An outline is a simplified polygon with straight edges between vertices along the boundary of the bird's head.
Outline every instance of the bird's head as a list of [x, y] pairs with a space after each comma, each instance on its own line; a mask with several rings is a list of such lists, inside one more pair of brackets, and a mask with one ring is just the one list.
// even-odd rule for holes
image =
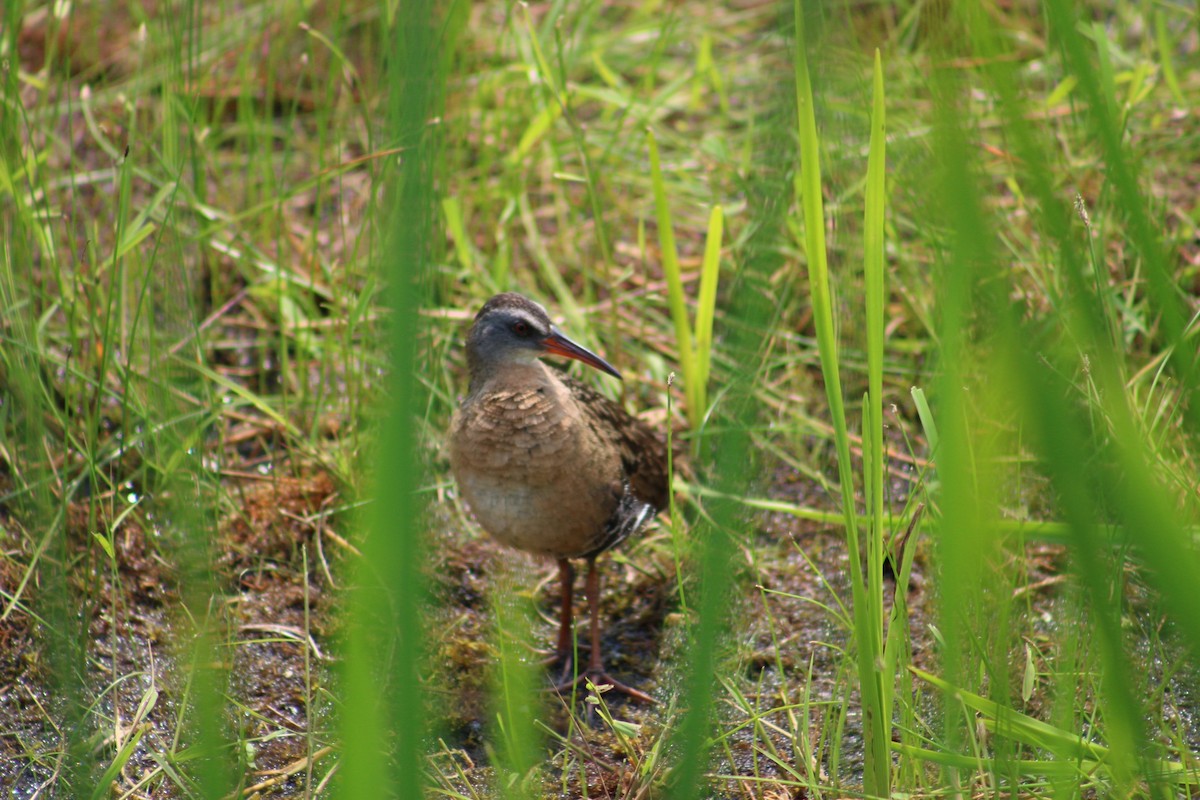
[[516, 293], [501, 293], [490, 298], [478, 313], [468, 335], [467, 344], [468, 365], [474, 379], [511, 363], [527, 363], [543, 355], [552, 355], [577, 360], [620, 379], [620, 373], [604, 359], [573, 341], [555, 327], [542, 306]]

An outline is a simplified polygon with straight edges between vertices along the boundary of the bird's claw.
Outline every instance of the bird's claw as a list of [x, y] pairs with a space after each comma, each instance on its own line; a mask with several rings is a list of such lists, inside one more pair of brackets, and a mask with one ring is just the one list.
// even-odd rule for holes
[[571, 678], [567, 677], [550, 688], [560, 694], [564, 694], [575, 689], [577, 685], [590, 683], [600, 693], [615, 691], [637, 701], [652, 705], [658, 703], [653, 697], [639, 690], [629, 686], [615, 679], [603, 670], [590, 669]]

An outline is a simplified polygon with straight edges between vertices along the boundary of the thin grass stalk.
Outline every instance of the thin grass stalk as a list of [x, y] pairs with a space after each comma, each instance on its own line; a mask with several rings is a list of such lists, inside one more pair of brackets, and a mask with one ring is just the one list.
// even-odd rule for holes
[[[540, 711], [536, 688], [540, 667], [523, 657], [526, 650], [523, 644], [532, 640], [531, 622], [528, 616], [529, 606], [524, 593], [515, 591], [511, 574], [503, 576], [503, 585], [494, 589], [492, 603], [496, 621], [495, 646], [499, 657], [492, 683], [493, 737], [497, 743], [495, 791], [499, 797], [518, 799], [528, 790], [525, 780], [538, 763], [540, 736], [535, 722]], [[576, 652], [574, 664], [580, 663]]]
[[[601, 284], [611, 293], [616, 287], [616, 272], [598, 184], [597, 169], [583, 129], [571, 105], [571, 92], [565, 89], [553, 95], [561, 104], [563, 117], [567, 122], [583, 171], [583, 176], [593, 223], [595, 243], [599, 252], [601, 264]], [[608, 317], [608, 340], [610, 344], [610, 358], [614, 359], [613, 363], [620, 365], [624, 358], [624, 343], [620, 331], [620, 317], [617, 303], [610, 303]], [[566, 88], [568, 81], [568, 70], [564, 55], [562, 25], [554, 25], [555, 49], [562, 85]], [[583, 272], [590, 285], [596, 280], [591, 270]], [[602, 165], [607, 156], [606, 150], [599, 159]], [[592, 299], [594, 292], [588, 291], [588, 300]]]
[[[1058, 356], [1070, 365], [1087, 356], [1109, 430], [1097, 444], [1090, 419], [1078, 419], [1080, 412], [1064, 403], [1064, 386], [1047, 370], [1044, 352], [1034, 352], [1017, 322], [1001, 317], [1008, 327], [1001, 340], [1009, 345], [1001, 354], [1012, 360], [1025, 415], [1038, 433], [1036, 442], [1067, 517], [1067, 531], [1077, 559], [1101, 661], [1101, 707], [1108, 740], [1114, 745], [1114, 778], [1129, 791], [1136, 783], [1134, 769], [1152, 781], [1154, 769], [1139, 754], [1146, 754], [1147, 737], [1135, 682], [1139, 679], [1125, 652], [1118, 605], [1123, 582], [1118, 559], [1103, 557], [1104, 526], [1095, 519], [1097, 507], [1108, 506], [1120, 517], [1152, 571], [1152, 580], [1195, 647], [1200, 647], [1200, 600], [1194, 591], [1194, 576], [1200, 573], [1200, 565], [1170, 495], [1154, 477], [1154, 445], [1142, 439], [1122, 376], [1123, 366], [1111, 345], [1103, 286], [1092, 287], [1068, 222], [1073, 216], [1047, 179], [1040, 148], [1002, 60], [989, 57], [996, 49], [987, 23], [971, 29], [1002, 101], [1005, 125], [1029, 173], [1027, 181], [1045, 212], [1041, 218], [1058, 246], [1060, 269], [1070, 287], [1064, 323], [1082, 352], [1064, 352]], [[1069, 67], [1087, 90], [1094, 135], [1105, 145], [1106, 174], [1119, 181], [1115, 194], [1145, 262], [1151, 288], [1170, 279], [1157, 233], [1147, 229], [1148, 213], [1127, 163], [1116, 119], [1089, 66], [1069, 9], [1055, 2], [1047, 4], [1056, 35], [1062, 40]], [[1195, 374], [1192, 355], [1174, 365], [1188, 387]], [[1179, 313], [1171, 297], [1163, 317], [1171, 350], [1171, 317]], [[1006, 310], [1006, 299], [996, 297], [992, 305]]]
[[[868, 395], [864, 402], [864, 435], [867, 439], [864, 465], [868, 467], [865, 483], [867, 490], [867, 513], [870, 519], [867, 559], [868, 600], [869, 606], [873, 653], [884, 653], [883, 571], [884, 561], [883, 543], [886, 523], [884, 505], [883, 396], [882, 380], [883, 370], [885, 284], [884, 235], [886, 156], [884, 89], [880, 52], [876, 49], [873, 76], [873, 101], [864, 212], [864, 269], [867, 329]], [[881, 717], [890, 728], [893, 675], [880, 674]]]
[[[543, 24], [543, 31], [539, 32], [533, 22], [531, 9], [526, 4], [523, 8], [527, 38], [541, 85], [554, 101], [535, 117], [522, 137], [519, 147], [510, 155], [509, 163], [514, 166], [522, 165], [532, 147], [543, 139], [560, 117], [569, 112], [565, 85], [559, 86], [541, 44], [541, 37], [550, 33], [559, 17], [555, 14], [547, 14]], [[527, 193], [522, 193], [519, 201], [528, 237], [539, 244], [535, 248], [540, 274], [553, 291], [557, 303], [571, 327], [578, 330], [588, 329], [578, 300], [557, 267], [544, 252], [540, 245], [537, 226], [534, 222]]]
[[382, 429], [375, 478], [375, 500], [350, 603], [349, 629], [344, 673], [346, 702], [341, 722], [345, 756], [341, 797], [424, 798], [422, 763], [426, 720], [420, 671], [423, 661], [422, 611], [428, 601], [421, 566], [425, 561], [421, 503], [417, 491], [423, 479], [417, 451], [417, 417], [426, 406], [423, 400], [424, 386], [416, 374], [419, 310], [425, 289], [427, 268], [432, 258], [437, 201], [432, 166], [437, 163], [439, 126], [427, 124], [438, 115], [451, 42], [439, 37], [433, 2], [418, 0], [400, 6], [396, 26], [390, 29], [389, 75], [393, 89], [388, 121], [404, 154], [387, 194], [388, 238], [382, 263], [389, 285], [391, 370], [385, 397], [391, 405]]
[[712, 335], [720, 268], [720, 260], [723, 232], [723, 208], [716, 204], [710, 213], [698, 295], [695, 325], [696, 374], [695, 379], [696, 387], [697, 421], [707, 413], [707, 389], [711, 361]]
[[[1056, 544], [1067, 544], [1071, 533], [1069, 525], [1061, 521], [1032, 521], [1017, 519], [1015, 520], [996, 520], [992, 528], [1000, 536], [1023, 536], [1026, 541]], [[826, 526], [845, 527], [847, 516], [843, 513], [811, 508], [780, 500], [742, 495], [736, 498], [746, 507], [769, 512], [787, 514], [801, 520]], [[1138, 531], [1127, 529], [1124, 525], [1110, 524], [1096, 524], [1100, 544], [1105, 548], [1116, 550], [1130, 547]], [[700, 498], [709, 497], [731, 498], [728, 494], [706, 486], [691, 486], [690, 491]], [[1190, 547], [1200, 546], [1200, 525], [1191, 525], [1182, 530]], [[923, 515], [913, 531], [927, 532], [937, 526]], [[897, 515], [887, 515], [887, 524], [899, 524], [903, 518]], [[862, 526], [870, 525], [870, 517], [860, 514], [856, 522]]]
[[[553, 94], [562, 105], [563, 118], [567, 121], [578, 156], [584, 172], [584, 181], [592, 216], [596, 242], [602, 265], [602, 272], [605, 279], [610, 280], [613, 274], [613, 263], [602, 204], [597, 186], [596, 172], [584, 134], [583, 128], [576, 117], [571, 106], [571, 92], [564, 90]], [[562, 84], [566, 87], [568, 74], [564, 56], [564, 44], [562, 38], [562, 25], [555, 25], [554, 29], [556, 53]], [[615, 342], [620, 340], [617, 337], [615, 303], [610, 323]]]
[[[731, 581], [728, 565], [735, 552], [728, 532], [714, 525], [699, 546], [700, 586], [694, 597], [692, 606], [699, 620], [693, 630], [685, 662], [690, 667], [683, 684], [688, 706], [674, 733], [677, 757], [670, 795], [677, 800], [695, 800], [702, 796], [701, 784], [711, 744], [710, 733], [717, 654], [726, 625], [726, 591]], [[722, 453], [730, 467], [746, 456], [745, 437], [735, 434], [724, 437], [728, 445]], [[712, 514], [718, 522], [732, 522], [738, 512], [731, 501], [719, 501]]]
[[[7, 456], [18, 460], [12, 501], [21, 505], [24, 528], [38, 541], [16, 587], [6, 587], [1, 620], [25, 610], [43, 626], [49, 688], [65, 712], [56, 724], [64, 796], [88, 797], [97, 780], [96, 759], [88, 744], [88, 730], [84, 712], [90, 698], [84, 680], [87, 627], [72, 596], [67, 567], [71, 562], [65, 529], [67, 499], [55, 499], [51, 486], [62, 479], [41, 454], [49, 438], [48, 431], [60, 425], [52, 390], [45, 383], [37, 323], [42, 303], [28, 280], [29, 266], [42, 257], [49, 272], [61, 272], [47, 220], [53, 218], [47, 200], [39, 199], [37, 163], [24, 157], [24, 131], [31, 129], [26, 110], [20, 104], [0, 115], [0, 167], [11, 201], [0, 206], [0, 218], [7, 228], [0, 248], [0, 304], [4, 321], [4, 344], [0, 353], [6, 385], [6, 415], [16, 435], [2, 442]], [[0, 70], [6, 99], [21, 97], [18, 69]], [[7, 30], [10, 52], [16, 52], [16, 27]]]
[[314, 701], [314, 689], [316, 685], [314, 678], [311, 645], [313, 628], [312, 623], [311, 583], [309, 568], [308, 544], [303, 544], [301, 550], [303, 575], [305, 576], [303, 588], [303, 630], [306, 640], [303, 649], [303, 672], [304, 686], [302, 694], [304, 703], [305, 775], [304, 781], [305, 791], [305, 800], [310, 800], [313, 796], [313, 777], [317, 748], [315, 727], [317, 716]]
[[[1109, 772], [1114, 765], [1112, 748], [1094, 742], [1078, 733], [1052, 725], [982, 696], [966, 691], [916, 667], [910, 669], [912, 674], [944, 691], [954, 693], [967, 708], [981, 715], [983, 721], [993, 732], [1018, 740], [1032, 748], [1054, 754], [1063, 761], [1079, 763], [1085, 761], [1094, 762], [1091, 767]], [[1165, 780], [1196, 784], [1200, 782], [1200, 776], [1190, 772], [1184, 763], [1177, 761], [1157, 760], [1152, 763], [1153, 774]], [[1041, 766], [1042, 762], [1022, 762], [1021, 772], [1026, 773], [1025, 764], [1032, 763]]]
[[857, 664], [863, 710], [865, 749], [864, 791], [870, 796], [887, 797], [890, 793], [890, 759], [886, 732], [890, 720], [885, 719], [878, 664], [881, 657], [880, 631], [881, 619], [874, 620], [864, 584], [855, 509], [854, 481], [844, 403], [842, 395], [825, 242], [819, 147], [812, 90], [808, 69], [803, 14], [800, 0], [794, 0], [795, 32], [794, 70], [801, 171], [801, 193], [804, 212], [806, 250], [813, 312], [823, 376], [833, 424], [846, 529], [857, 651]]
[[[935, 73], [935, 147], [938, 153], [938, 207], [951, 234], [945, 252], [939, 257], [938, 304], [939, 373], [934, 394], [940, 431], [936, 464], [941, 489], [934, 531], [939, 589], [938, 627], [944, 643], [940, 649], [941, 669], [952, 684], [973, 690], [986, 683], [996, 700], [1008, 699], [1007, 658], [995, 658], [995, 648], [1000, 646], [994, 622], [1009, 601], [999, 570], [987, 568], [1002, 564], [995, 449], [992, 438], [978, 435], [989, 411], [979, 412], [979, 405], [990, 405], [995, 414], [1009, 401], [1008, 392], [972, 393], [974, 386], [1006, 386], [1007, 373], [995, 374], [997, 366], [977, 363], [991, 344], [976, 345], [970, 334], [981, 286], [1001, 285], [1002, 266], [993, 249], [994, 234], [985, 211], [985, 194], [973, 155], [970, 107], [961, 71], [943, 68]], [[981, 753], [975, 727], [953, 693], [942, 693], [942, 747], [951, 752]], [[959, 790], [963, 781], [996, 781], [996, 775], [961, 775], [952, 763], [938, 780]], [[1002, 763], [996, 773], [1011, 771]]]
[[729, 594], [733, 585], [742, 533], [746, 527], [741, 500], [753, 475], [752, 464], [756, 454], [750, 430], [757, 423], [762, 403], [758, 388], [768, 336], [763, 333], [775, 324], [779, 311], [769, 290], [770, 278], [784, 268], [786, 217], [792, 187], [784, 178], [791, 160], [787, 144], [792, 140], [789, 127], [762, 126], [754, 143], [760, 169], [755, 172], [747, 190], [759, 201], [751, 204], [755, 217], [744, 245], [741, 263], [721, 319], [724, 324], [723, 349], [731, 364], [719, 402], [713, 405], [714, 423], [702, 434], [711, 459], [706, 463], [708, 482], [717, 492], [704, 503], [702, 522], [691, 538], [698, 580], [686, 598], [696, 624], [690, 627], [687, 654], [679, 661], [687, 670], [681, 681], [686, 707], [662, 751], [670, 754], [671, 766], [667, 796], [679, 800], [695, 800], [713, 793], [704, 786], [710, 766], [709, 755], [714, 742], [713, 725], [718, 658], [729, 640]]
[[[221, 716], [207, 711], [224, 705], [229, 675], [218, 652], [226, 638], [214, 569], [216, 561], [211, 532], [216, 526], [213, 500], [218, 491], [212, 471], [202, 469], [194, 455], [199, 431], [180, 422], [192, 411], [180, 398], [187, 396], [199, 398], [203, 408], [215, 408], [212, 383], [204, 379], [206, 353], [198, 346], [172, 353], [170, 347], [185, 332], [195, 337], [198, 323], [194, 297], [187, 291], [186, 256], [182, 249], [163, 252], [163, 247], [183, 247], [178, 241], [163, 235], [172, 225], [173, 204], [167, 210], [165, 220], [137, 283], [141, 287], [129, 317], [135, 326], [130, 335], [143, 343], [149, 377], [148, 396], [130, 402], [128, 386], [123, 404], [145, 405], [138, 413], [145, 416], [151, 452], [160, 454], [157, 494], [167, 499], [167, 515], [179, 540], [174, 552], [179, 568], [179, 592], [190, 624], [180, 627], [189, 637], [188, 695], [180, 706], [199, 710], [182, 719], [177, 737], [186, 729], [190, 748], [200, 756], [188, 764], [187, 773], [201, 797], [225, 796], [237, 786], [238, 755]], [[177, 19], [164, 20], [167, 34], [178, 43], [201, 36], [199, 18], [191, 1]], [[172, 180], [159, 196], [173, 195], [185, 168], [184, 154], [177, 145], [166, 148], [165, 166]], [[194, 70], [187, 47], [170, 48], [175, 62], [170, 80], [181, 86]], [[116, 217], [123, 228], [132, 214], [123, 185]], [[134, 250], [119, 265], [114, 257], [114, 276], [132, 270]], [[132, 342], [125, 344], [130, 364], [141, 354]], [[183, 113], [187, 106], [177, 106], [167, 113], [168, 118]], [[165, 133], [178, 136], [180, 128], [172, 124]], [[126, 157], [121, 173], [133, 171]], [[131, 225], [136, 231], [144, 220], [139, 217]], [[154, 295], [165, 299], [152, 304]], [[132, 178], [122, 175], [122, 184]]]
[[[1142, 441], [1117, 365], [1107, 369], [1107, 351], [1096, 345], [1091, 351], [1101, 369], [1102, 388], [1111, 402], [1110, 415], [1118, 462], [1112, 465], [1119, 471], [1127, 471], [1134, 483], [1116, 482], [1131, 529], [1139, 531], [1138, 549], [1156, 575], [1155, 583], [1196, 652], [1200, 652], [1200, 595], [1194, 589], [1194, 576], [1200, 573], [1200, 562], [1166, 492], [1150, 479], [1154, 445]], [[1121, 126], [1110, 112], [1085, 54], [1085, 45], [1076, 29], [1071, 8], [1060, 0], [1046, 3], [1053, 28], [1071, 70], [1090, 105], [1093, 135], [1103, 147], [1106, 173], [1114, 183], [1114, 196], [1120, 199], [1120, 209], [1128, 221], [1131, 239], [1146, 265], [1147, 286], [1162, 321], [1171, 364], [1179, 378], [1183, 395], [1193, 393], [1200, 382], [1196, 348], [1186, 340], [1188, 321], [1173, 279], [1173, 272], [1163, 252], [1162, 236], [1157, 225], [1149, 219], [1150, 204], [1144, 197], [1123, 141]], [[1096, 344], [1102, 341], [1102, 308], [1081, 307], [1080, 323], [1086, 324], [1087, 341]], [[1200, 430], [1200, 403], [1184, 403], [1192, 430]], [[1062, 252], [1073, 254], [1066, 241]]]
[[[673, 489], [669, 494], [668, 506], [672, 546], [671, 548], [680, 609], [686, 617], [688, 610], [688, 596], [685, 587], [683, 564], [683, 557], [685, 552], [684, 529], [683, 522]], [[675, 482], [674, 442], [674, 418], [675, 410], [671, 389], [676, 374], [670, 373], [667, 379], [666, 412], [667, 469], [669, 485], [673, 487]]]
[[653, 131], [648, 129], [647, 134], [652, 186], [654, 196], [662, 265], [668, 288], [668, 303], [675, 330], [678, 354], [688, 406], [686, 411], [689, 422], [696, 429], [703, 411], [698, 407], [696, 395], [698, 382], [696, 359], [692, 343], [692, 338], [669, 205], [661, 169], [659, 150]]
[[1177, 105], [1186, 106], [1188, 102], [1184, 97], [1173, 62], [1173, 58], [1176, 46], [1168, 32], [1165, 16], [1161, 10], [1156, 10], [1154, 14], [1155, 36], [1159, 59], [1164, 79]]
[[[1064, 0], [1047, 0], [1045, 8], [1054, 38], [1061, 48], [1067, 67], [1078, 82], [1078, 89], [1088, 104], [1092, 133], [1103, 150], [1107, 178], [1127, 215], [1130, 242], [1145, 261], [1147, 285], [1161, 319], [1168, 346], [1174, 354], [1173, 362], [1184, 386], [1195, 386], [1198, 355], [1195, 348], [1185, 347], [1183, 340], [1186, 331], [1187, 315], [1172, 277], [1172, 272], [1164, 251], [1159, 225], [1151, 221], [1132, 159], [1127, 155], [1124, 139], [1124, 127], [1116, 113], [1111, 80], [1105, 82], [1086, 55], [1086, 44], [1078, 29], [1078, 16], [1074, 6]], [[1200, 403], [1186, 406], [1193, 430], [1200, 429]]]

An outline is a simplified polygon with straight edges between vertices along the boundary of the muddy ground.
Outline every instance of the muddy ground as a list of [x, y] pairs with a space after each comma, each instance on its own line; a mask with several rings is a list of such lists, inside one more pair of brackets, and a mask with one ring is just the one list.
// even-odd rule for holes
[[[327, 474], [317, 471], [292, 477], [275, 474], [233, 479], [244, 508], [221, 519], [213, 543], [215, 589], [211, 606], [218, 667], [229, 700], [220, 712], [242, 752], [232, 754], [243, 795], [302, 797], [307, 780], [317, 789], [338, 759], [334, 707], [337, 694], [339, 612], [349, 560], [355, 557], [346, 519], [327, 512], [339, 506], [338, 488]], [[764, 756], [762, 736], [801, 770], [795, 735], [828, 738], [851, 664], [842, 655], [849, 629], [830, 611], [849, 596], [845, 547], [841, 534], [778, 513], [749, 515], [731, 607], [735, 621], [720, 660], [741, 699], [718, 687], [718, 714], [732, 728], [747, 719], [747, 704], [766, 710], [808, 696], [816, 710], [812, 719], [798, 721], [786, 712], [762, 714], [771, 727], [749, 727], [732, 736], [714, 766], [716, 774], [756, 776], [760, 789], [787, 772]], [[187, 743], [179, 724], [192, 625], [182, 610], [178, 571], [160, 537], [130, 517], [116, 539], [118, 571], [100, 569], [80, 518], [70, 531], [68, 582], [89, 636], [85, 668], [92, 707], [83, 719], [85, 735], [103, 764], [138, 730], [141, 737], [113, 787], [134, 797], [182, 797], [162, 767], [164, 757]], [[438, 547], [432, 549], [428, 687], [433, 719], [429, 777], [446, 790], [484, 791], [495, 776], [489, 762], [492, 732], [489, 694], [497, 651], [494, 591], [525, 593], [540, 611], [527, 645], [544, 647], [553, 641], [557, 586], [554, 566], [503, 548], [443, 507], [430, 512]], [[547, 789], [567, 785], [569, 796], [630, 792], [647, 782], [639, 758], [679, 714], [680, 649], [687, 625], [679, 606], [669, 535], [661, 525], [602, 561], [604, 646], [611, 673], [659, 699], [650, 708], [610, 695], [613, 716], [642, 726], [629, 748], [593, 718], [580, 727], [587, 711], [546, 692], [539, 713], [546, 725], [573, 741], [569, 760], [560, 748], [539, 774]], [[53, 639], [30, 614], [14, 609], [0, 627], [0, 783], [12, 797], [62, 796], [61, 727], [71, 718], [55, 689]], [[916, 567], [907, 595], [915, 664], [934, 667], [929, 583], [918, 537]], [[841, 762], [813, 764], [832, 783], [855, 784], [860, 754], [857, 714], [850, 710], [841, 733]], [[1053, 606], [1060, 552], [1049, 548], [1038, 555], [1030, 580], [1047, 609]], [[770, 494], [775, 498], [811, 505], [819, 499], [805, 480], [780, 471]], [[4, 584], [9, 594], [22, 577], [14, 565], [27, 559], [9, 549]], [[40, 608], [37, 580], [25, 588], [22, 608]], [[730, 779], [713, 786], [730, 797], [747, 794]], [[6, 550], [30, 540], [8, 536]], [[581, 596], [576, 609], [581, 624], [587, 614]]]

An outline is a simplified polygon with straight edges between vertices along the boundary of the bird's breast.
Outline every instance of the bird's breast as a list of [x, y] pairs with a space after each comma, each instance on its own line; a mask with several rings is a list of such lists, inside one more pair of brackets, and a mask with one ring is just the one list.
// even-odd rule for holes
[[590, 551], [622, 498], [623, 478], [619, 455], [599, 440], [582, 418], [566, 387], [560, 384], [489, 390], [467, 399], [451, 426], [450, 463], [462, 494], [483, 528], [508, 546], [554, 557], [574, 557]]

